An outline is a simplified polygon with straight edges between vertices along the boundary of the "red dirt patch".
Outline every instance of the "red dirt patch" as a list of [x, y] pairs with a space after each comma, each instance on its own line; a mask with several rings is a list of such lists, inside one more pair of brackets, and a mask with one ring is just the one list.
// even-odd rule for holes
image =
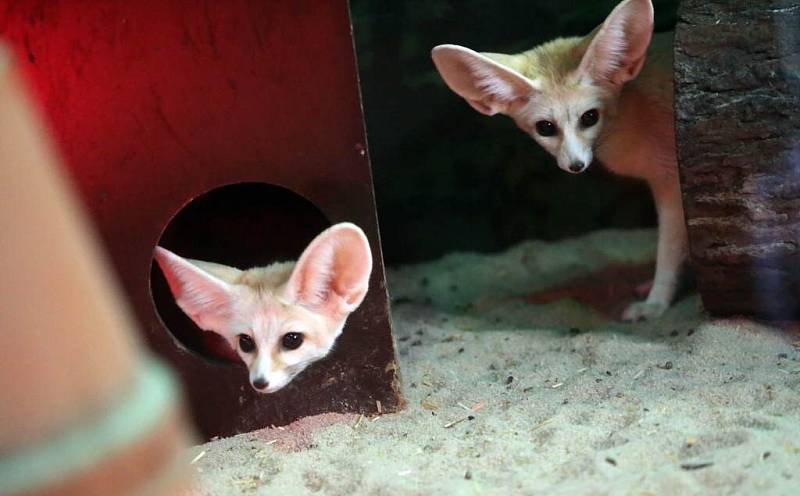
[[613, 320], [619, 320], [622, 313], [629, 303], [642, 297], [641, 290], [644, 282], [652, 279], [654, 272], [654, 264], [644, 265], [612, 265], [591, 274], [573, 279], [559, 286], [527, 295], [522, 298], [529, 303], [543, 304], [567, 298], [575, 300], [590, 307]]
[[266, 428], [255, 432], [255, 434], [258, 438], [267, 442], [275, 441], [275, 447], [283, 451], [292, 452], [301, 451], [312, 444], [314, 432], [321, 428], [344, 422], [354, 423], [359, 418], [357, 414], [326, 413], [318, 415], [302, 418], [286, 426]]

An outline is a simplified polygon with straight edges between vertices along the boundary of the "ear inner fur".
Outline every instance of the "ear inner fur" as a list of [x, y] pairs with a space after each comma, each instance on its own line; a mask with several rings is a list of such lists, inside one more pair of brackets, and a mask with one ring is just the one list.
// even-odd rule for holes
[[287, 291], [291, 300], [309, 307], [321, 310], [325, 313], [349, 313], [360, 304], [368, 288], [368, 282], [372, 266], [372, 260], [368, 242], [362, 231], [352, 224], [337, 224], [320, 234], [303, 253], [297, 263], [287, 284]]
[[220, 321], [229, 319], [232, 311], [233, 289], [229, 284], [213, 276], [187, 260], [161, 247], [156, 247], [155, 257], [165, 276], [178, 305], [199, 327], [205, 330], [216, 330]]
[[601, 26], [588, 36], [591, 40], [578, 69], [579, 74], [599, 83], [607, 82], [616, 85], [620, 85], [636, 77], [644, 64], [646, 52], [652, 36], [654, 15], [650, 0], [626, 0], [618, 5], [609, 15]]
[[489, 115], [506, 112], [509, 105], [516, 100], [526, 98], [536, 90], [534, 83], [509, 67], [503, 65], [494, 59], [498, 57], [512, 57], [499, 54], [485, 55], [457, 45], [439, 45], [432, 50], [432, 58], [438, 70], [449, 87], [456, 93], [464, 98], [479, 112]]

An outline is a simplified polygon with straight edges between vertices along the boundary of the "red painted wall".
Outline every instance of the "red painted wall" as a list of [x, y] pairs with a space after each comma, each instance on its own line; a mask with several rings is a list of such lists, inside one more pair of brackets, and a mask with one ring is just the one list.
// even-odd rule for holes
[[355, 149], [363, 143], [361, 120], [353, 55], [343, 60], [340, 54], [352, 52], [351, 38], [335, 34], [348, 27], [341, 26], [343, 1], [217, 1], [84, 1], [8, 1], [0, 14], [0, 32], [12, 45], [50, 119], [57, 142], [91, 209], [101, 214], [123, 215], [113, 220], [104, 219], [104, 225], [124, 230], [127, 214], [103, 210], [103, 203], [122, 203], [133, 209], [148, 209], [174, 192], [154, 185], [179, 181], [182, 176], [201, 172], [209, 188], [221, 181], [251, 178], [255, 166], [270, 167], [279, 176], [325, 161], [338, 163], [365, 160]]
[[[105, 1], [76, 0], [48, 1], [19, 0], [0, 3], [0, 35], [9, 41], [46, 114], [58, 145], [107, 246], [152, 347], [171, 360], [185, 378], [201, 427], [206, 434], [228, 434], [323, 411], [369, 411], [381, 397], [386, 411], [398, 402], [393, 387], [395, 375], [385, 286], [348, 12], [346, 0]], [[182, 350], [169, 338], [154, 310], [149, 281], [153, 249], [170, 218], [193, 198], [214, 188], [243, 181], [266, 182], [285, 186], [312, 201], [331, 222], [352, 221], [362, 226], [371, 242], [376, 264], [367, 301], [351, 319], [335, 353], [324, 367], [316, 367], [296, 380], [296, 385], [265, 400], [246, 391], [246, 372], [237, 368], [213, 367]], [[227, 411], [234, 419], [226, 427], [214, 422]], [[292, 233], [264, 233], [276, 242]], [[369, 342], [370, 355], [363, 353], [366, 338]]]

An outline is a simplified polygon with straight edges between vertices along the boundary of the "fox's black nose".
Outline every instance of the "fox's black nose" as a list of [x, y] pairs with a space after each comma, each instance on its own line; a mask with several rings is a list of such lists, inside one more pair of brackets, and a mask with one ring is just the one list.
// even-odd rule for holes
[[266, 389], [269, 385], [268, 381], [264, 378], [263, 377], [259, 377], [252, 381], [252, 384], [256, 389], [261, 390]]
[[575, 172], [575, 173], [580, 172], [586, 167], [585, 163], [578, 161], [572, 163], [569, 167], [570, 171]]

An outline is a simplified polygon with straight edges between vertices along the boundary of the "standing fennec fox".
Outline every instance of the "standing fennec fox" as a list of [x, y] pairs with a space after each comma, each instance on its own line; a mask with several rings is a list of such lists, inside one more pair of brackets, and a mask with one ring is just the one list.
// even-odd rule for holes
[[655, 277], [647, 299], [630, 305], [623, 314], [625, 321], [658, 317], [667, 309], [675, 296], [681, 268], [687, 254], [687, 241], [677, 172], [672, 103], [672, 33], [653, 35], [654, 12], [651, 0], [625, 0], [619, 4], [599, 27], [585, 37], [559, 38], [519, 54], [479, 53], [458, 45], [441, 45], [434, 48], [432, 54], [435, 65], [448, 86], [477, 110], [485, 115], [506, 114], [556, 158], [560, 168], [571, 173], [583, 173], [595, 157], [613, 172], [646, 180], [654, 197], [659, 220], [658, 244]]
[[341, 333], [347, 318], [362, 302], [367, 292], [372, 266], [371, 251], [366, 237], [361, 229], [351, 223], [340, 223], [329, 228], [316, 237], [303, 252], [297, 262], [286, 262], [243, 270], [215, 263], [185, 259], [161, 247], [156, 248], [155, 257], [165, 275], [178, 306], [202, 329], [220, 334], [238, 354], [248, 367], [250, 382], [258, 392], [271, 393], [281, 389], [310, 364], [326, 356]]

